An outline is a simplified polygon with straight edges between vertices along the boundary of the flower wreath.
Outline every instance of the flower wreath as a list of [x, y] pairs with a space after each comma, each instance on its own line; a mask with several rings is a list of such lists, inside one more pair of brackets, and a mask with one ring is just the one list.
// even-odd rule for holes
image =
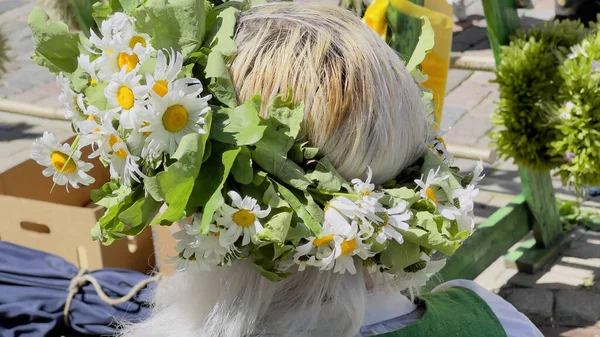
[[[366, 166], [367, 180], [346, 181], [318, 149], [297, 140], [303, 118], [303, 104], [292, 104], [292, 92], [276, 97], [268, 109], [268, 120], [260, 117], [261, 97], [257, 95], [238, 105], [226, 62], [237, 52], [233, 37], [237, 15], [249, 7], [247, 2], [190, 0], [173, 1], [155, 0], [120, 0], [94, 6], [100, 35], [92, 31], [89, 39], [69, 32], [65, 24], [52, 20], [40, 9], [34, 9], [29, 18], [36, 48], [33, 59], [57, 74], [62, 91], [60, 99], [77, 135], [73, 144], [59, 144], [53, 134], [47, 133], [35, 142], [32, 157], [44, 167], [44, 176], [52, 176], [56, 184], [76, 187], [89, 184], [95, 180], [86, 173], [92, 166], [81, 159], [81, 147], [92, 146], [90, 158], [97, 157], [110, 169], [111, 181], [91, 194], [92, 199], [107, 209], [92, 231], [92, 236], [108, 245], [116, 239], [140, 233], [147, 225], [168, 225], [192, 217], [176, 235], [178, 256], [173, 257], [178, 270], [206, 270], [242, 259], [251, 259], [260, 274], [274, 282], [309, 267], [341, 273], [355, 273], [354, 257], [360, 258], [367, 267], [420, 280], [441, 268], [445, 262], [429, 261], [435, 250], [450, 256], [473, 231], [473, 201], [482, 169], [480, 163], [473, 173], [463, 177], [448, 164], [452, 159], [440, 138], [435, 138], [419, 159], [394, 180], [380, 186], [370, 183], [371, 171]], [[424, 79], [418, 68], [427, 50], [421, 43], [406, 66], [417, 79]], [[423, 98], [433, 116], [432, 94], [424, 91]], [[433, 33], [425, 18], [423, 32]]]

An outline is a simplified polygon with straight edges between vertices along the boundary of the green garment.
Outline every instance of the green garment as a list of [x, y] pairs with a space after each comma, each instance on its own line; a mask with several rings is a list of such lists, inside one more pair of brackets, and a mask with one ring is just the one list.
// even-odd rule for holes
[[470, 289], [459, 287], [453, 287], [445, 290], [421, 296], [420, 299], [425, 303], [426, 311], [419, 321], [399, 330], [376, 336], [378, 337], [503, 337], [507, 337], [506, 333], [500, 322], [486, 302]]

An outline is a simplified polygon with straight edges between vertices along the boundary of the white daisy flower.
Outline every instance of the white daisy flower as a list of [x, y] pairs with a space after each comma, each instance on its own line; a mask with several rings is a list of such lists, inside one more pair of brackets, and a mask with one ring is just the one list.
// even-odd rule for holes
[[[183, 57], [181, 53], [171, 50], [170, 53], [161, 50], [157, 52], [156, 66], [154, 74], [146, 74], [146, 80], [147, 86], [151, 89], [151, 93], [160, 97], [163, 97], [172, 90], [173, 83], [176, 79], [182, 68], [183, 62]], [[168, 58], [168, 64], [167, 61], [167, 56]]]
[[100, 81], [97, 74], [96, 64], [95, 60], [94, 62], [90, 61], [90, 56], [86, 54], [81, 54], [77, 59], [79, 65], [81, 69], [89, 75], [90, 75], [90, 85], [94, 85], [98, 83]]
[[56, 83], [61, 91], [61, 93], [59, 96], [59, 102], [63, 105], [65, 118], [71, 120], [75, 124], [81, 121], [86, 120], [88, 116], [85, 115], [83, 111], [79, 108], [78, 103], [78, 97], [84, 94], [78, 94], [70, 88], [70, 83], [69, 79], [65, 77], [62, 72], [57, 75]]
[[410, 220], [411, 216], [411, 213], [407, 211], [408, 207], [408, 203], [404, 201], [401, 201], [393, 208], [385, 210], [385, 212], [375, 214], [383, 220], [377, 223], [378, 227], [375, 239], [378, 243], [382, 243], [389, 239], [397, 242], [401, 244], [404, 242], [402, 234], [397, 230], [408, 230], [410, 226], [406, 221]]
[[133, 179], [134, 181], [141, 182], [140, 178], [146, 178], [139, 168], [138, 162], [140, 158], [131, 154], [125, 142], [113, 134], [109, 140], [109, 144], [113, 151], [110, 161], [110, 174], [113, 179], [121, 178], [125, 185], [130, 185]]
[[419, 179], [416, 179], [415, 182], [420, 189], [421, 187], [420, 194], [422, 198], [427, 198], [432, 201], [436, 205], [440, 204], [439, 203], [436, 191], [432, 186], [432, 185], [443, 181], [449, 178], [449, 175], [445, 175], [437, 178], [438, 172], [439, 174], [440, 167], [438, 167], [437, 170], [430, 169], [428, 173], [427, 178], [423, 181]]
[[192, 272], [204, 272], [211, 271], [212, 267], [215, 265], [206, 259], [198, 258], [193, 254], [186, 259], [181, 252], [178, 256], [174, 256], [166, 260], [166, 263], [174, 264], [174, 270], [181, 272], [187, 271]]
[[296, 252], [293, 257], [294, 262], [299, 266], [299, 271], [304, 270], [307, 266], [311, 266], [329, 269], [334, 266], [331, 264], [335, 256], [334, 248], [342, 243], [343, 239], [339, 234], [347, 234], [350, 232], [345, 227], [345, 225], [341, 227], [325, 222], [323, 226], [323, 232], [320, 238], [312, 236], [307, 238], [307, 242], [304, 244], [297, 247]]
[[107, 52], [103, 52], [101, 56], [96, 60], [99, 71], [98, 74], [99, 79], [107, 81], [116, 73], [120, 72], [122, 70], [127, 73], [134, 72], [151, 56], [153, 49], [150, 47], [145, 48], [139, 43], [137, 43], [134, 48], [130, 48], [111, 50]]
[[440, 206], [439, 209], [442, 216], [450, 220], [456, 220], [460, 231], [471, 230], [474, 228], [474, 221], [472, 214], [474, 207], [474, 199], [480, 190], [474, 187], [476, 186], [472, 184], [463, 189], [458, 189], [454, 190], [452, 196], [454, 205], [450, 206]]
[[124, 13], [116, 12], [103, 21], [99, 27], [99, 31], [103, 37], [99, 37], [93, 30], [90, 30], [90, 37], [89, 39], [92, 44], [103, 52], [112, 52], [117, 44], [122, 43], [119, 37], [134, 30], [133, 25], [135, 18], [125, 15]]
[[240, 195], [234, 191], [227, 193], [232, 200], [234, 207], [224, 204], [218, 211], [218, 215], [215, 219], [218, 225], [228, 229], [228, 234], [235, 243], [243, 235], [242, 246], [246, 246], [251, 242], [256, 243], [260, 242], [254, 237], [256, 233], [262, 231], [263, 228], [259, 220], [268, 216], [271, 210], [269, 205], [266, 210], [261, 210], [260, 206], [257, 204], [257, 200], [251, 197], [247, 196], [242, 199]]
[[[149, 124], [139, 129], [139, 131], [151, 133], [146, 140], [149, 146], [153, 146], [152, 157], [158, 157], [156, 153], [165, 152], [170, 155], [174, 153], [183, 136], [190, 133], [206, 133], [203, 129], [205, 122], [203, 115], [207, 113], [210, 109], [207, 102], [211, 97], [210, 95], [200, 98], [198, 96], [202, 89], [200, 82], [196, 80], [192, 89], [188, 85], [189, 81], [181, 81], [177, 80], [173, 84], [172, 90], [162, 98], [154, 96], [151, 99], [151, 105], [152, 109], [143, 121]], [[194, 90], [193, 94], [188, 94], [190, 90]]]
[[[78, 188], [80, 184], [86, 186], [94, 183], [95, 179], [86, 173], [93, 167], [93, 164], [80, 161], [81, 151], [77, 150], [74, 151], [69, 144], [60, 144], [52, 133], [44, 132], [43, 136], [35, 141], [33, 144], [34, 149], [31, 154], [31, 158], [41, 165], [46, 167], [42, 172], [44, 176], [48, 177], [52, 176], [54, 182], [58, 185], [65, 185], [68, 191], [68, 183], [74, 188]], [[72, 154], [71, 158], [68, 157]]]
[[430, 276], [437, 273], [447, 264], [445, 259], [435, 261], [431, 261], [431, 257], [424, 253], [421, 253], [420, 261], [410, 266], [406, 267], [403, 271], [398, 274], [398, 278], [401, 289], [408, 289], [411, 297], [411, 301], [414, 301], [415, 296], [421, 288], [425, 286]]
[[[204, 251], [202, 255], [206, 258], [210, 259], [213, 258], [219, 261], [221, 261], [229, 254], [233, 252], [237, 252], [237, 248], [234, 245], [237, 239], [234, 240], [229, 234], [226, 228], [221, 227], [211, 223], [209, 226], [209, 233], [206, 235], [199, 235], [199, 247]], [[194, 213], [192, 225], [197, 229], [201, 228], [201, 223], [202, 213]]]
[[334, 273], [344, 274], [347, 270], [351, 275], [356, 273], [353, 256], [358, 256], [364, 260], [376, 254], [370, 252], [370, 244], [364, 243], [364, 239], [358, 229], [358, 224], [354, 221], [350, 235], [346, 236], [342, 242], [337, 246], [335, 248], [335, 265], [333, 269]]
[[351, 181], [354, 185], [354, 189], [356, 193], [360, 196], [370, 196], [378, 200], [385, 194], [381, 193], [374, 193], [375, 185], [371, 182], [372, 176], [372, 172], [371, 168], [367, 165], [367, 178], [365, 182], [360, 179], [356, 178]]
[[351, 221], [359, 214], [358, 205], [351, 200], [345, 197], [335, 197], [326, 204], [324, 211], [325, 211], [324, 218], [324, 228], [329, 226], [333, 228], [333, 232], [342, 235], [351, 231]]
[[566, 56], [570, 59], [574, 59], [578, 57], [579, 56], [583, 56], [587, 59], [589, 57], [586, 51], [585, 52], [585, 47], [590, 43], [587, 41], [583, 41], [582, 44], [577, 44], [571, 47], [570, 48], [571, 53]]
[[428, 148], [433, 151], [436, 155], [440, 157], [444, 163], [450, 165], [454, 162], [454, 158], [451, 153], [447, 150], [446, 145], [442, 137], [438, 137], [434, 139], [429, 143]]
[[104, 90], [105, 95], [109, 104], [114, 107], [110, 113], [120, 113], [120, 125], [126, 129], [137, 129], [143, 124], [139, 115], [141, 111], [145, 110], [145, 101], [148, 95], [148, 87], [140, 84], [141, 75], [136, 75], [134, 72], [128, 73], [122, 70], [112, 79]]
[[573, 102], [569, 101], [561, 108], [560, 118], [568, 120], [571, 119], [572, 115], [572, 111], [575, 106]]
[[484, 168], [483, 167], [483, 163], [480, 159], [476, 165], [476, 166], [473, 172], [473, 178], [471, 183], [477, 186], [478, 184], [485, 176], [486, 175], [482, 174]]

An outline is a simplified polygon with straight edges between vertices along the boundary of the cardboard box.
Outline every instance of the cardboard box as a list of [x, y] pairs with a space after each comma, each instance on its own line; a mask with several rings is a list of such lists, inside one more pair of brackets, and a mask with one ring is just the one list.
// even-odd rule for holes
[[165, 275], [171, 275], [175, 273], [174, 266], [175, 265], [165, 262], [170, 258], [177, 255], [176, 246], [176, 241], [172, 236], [173, 232], [179, 230], [175, 228], [176, 224], [171, 225], [173, 226], [161, 226], [157, 225], [152, 227], [152, 232], [154, 247], [156, 266], [161, 273]]
[[[44, 177], [42, 173], [43, 167], [32, 160], [28, 160], [0, 174], [0, 235], [0, 239], [60, 256], [79, 267], [83, 255], [90, 270], [109, 267], [131, 269], [146, 273], [154, 267], [154, 259], [151, 230], [147, 229], [138, 236], [116, 241], [112, 245], [107, 247], [91, 239], [90, 230], [104, 213], [103, 207], [97, 206], [86, 207], [90, 202], [90, 191], [100, 187], [110, 178], [108, 171], [98, 160], [92, 161], [95, 167], [88, 173], [96, 179], [95, 184], [77, 189], [69, 188], [69, 192], [62, 186], [58, 186], [50, 193], [53, 183], [51, 177]], [[89, 148], [83, 150], [82, 158], [86, 158], [90, 151]]]

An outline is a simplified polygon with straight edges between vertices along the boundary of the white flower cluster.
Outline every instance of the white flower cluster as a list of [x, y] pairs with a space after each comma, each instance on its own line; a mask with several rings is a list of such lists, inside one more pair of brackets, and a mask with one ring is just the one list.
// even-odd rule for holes
[[[74, 91], [69, 80], [61, 73], [56, 80], [62, 92], [59, 98], [65, 109], [65, 117], [71, 121], [80, 138], [72, 148], [58, 144], [54, 137], [46, 136], [34, 143], [36, 149], [32, 156], [39, 164], [47, 166], [46, 174], [54, 173], [56, 184], [65, 185], [68, 181], [75, 189], [78, 183], [86, 185], [92, 181], [84, 174], [92, 167], [79, 161], [79, 148], [91, 145], [94, 151], [89, 158], [100, 157], [109, 166], [112, 179], [120, 179], [126, 186], [144, 177], [140, 166], [142, 162], [154, 163], [162, 158], [164, 154], [172, 155], [184, 135], [191, 133], [203, 133], [204, 115], [209, 111], [208, 102], [210, 96], [200, 97], [203, 87], [198, 79], [182, 77], [183, 56], [178, 52], [153, 49], [148, 35], [137, 32], [134, 27], [135, 19], [122, 13], [116, 13], [101, 23], [102, 38], [91, 31], [91, 46], [86, 46], [86, 52], [78, 57], [79, 68], [89, 76], [90, 82], [82, 92]], [[70, 155], [74, 159], [65, 164]]]
[[252, 243], [260, 243], [255, 235], [264, 229], [259, 219], [265, 218], [271, 211], [270, 207], [262, 211], [256, 199], [247, 196], [243, 198], [233, 190], [228, 193], [232, 201], [232, 205], [225, 204], [217, 210], [209, 226], [209, 233], [204, 235], [199, 233], [201, 223], [202, 213], [196, 213], [191, 224], [183, 224], [183, 229], [172, 236], [178, 241], [177, 246], [178, 256], [173, 257], [168, 261], [175, 264], [175, 269], [179, 271], [187, 270], [194, 271], [210, 271], [212, 267], [229, 263], [231, 257], [236, 255], [239, 251], [235, 244], [242, 237], [241, 248]]

